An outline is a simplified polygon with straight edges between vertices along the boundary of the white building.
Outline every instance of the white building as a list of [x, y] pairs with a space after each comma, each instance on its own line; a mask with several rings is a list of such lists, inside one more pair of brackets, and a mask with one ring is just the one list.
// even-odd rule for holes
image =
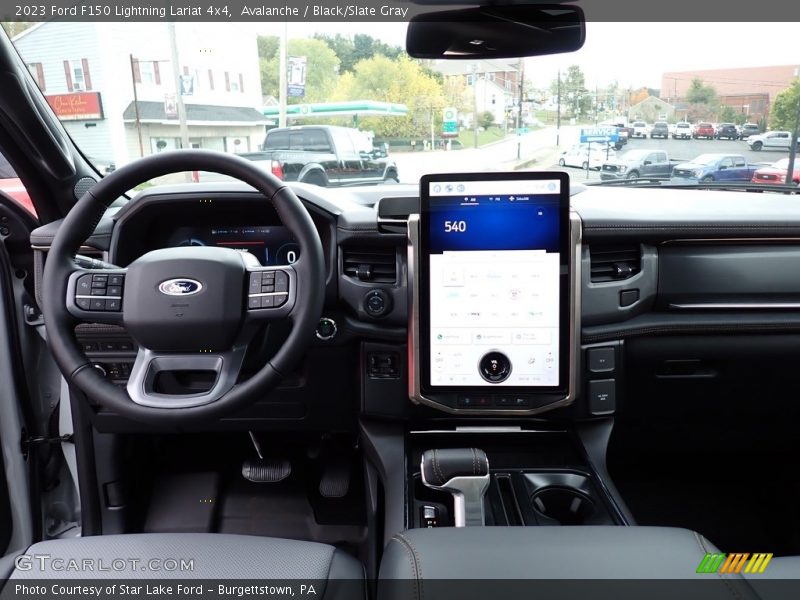
[[[181, 146], [180, 129], [176, 111], [176, 90], [167, 23], [89, 23], [50, 21], [37, 24], [15, 37], [14, 42], [52, 107], [82, 151], [92, 158], [123, 164], [137, 157]], [[221, 26], [217, 23], [177, 23], [175, 27], [180, 64], [178, 69], [184, 91], [190, 146], [230, 152], [256, 151], [263, 141], [267, 119], [260, 113], [261, 99], [260, 71], [255, 33], [238, 25]], [[134, 85], [138, 101], [138, 120], [134, 96]]]
[[502, 126], [515, 114], [519, 91], [518, 81], [520, 65], [499, 60], [456, 61], [452, 60], [437, 60], [431, 62], [430, 67], [442, 74], [445, 79], [450, 78], [462, 79], [466, 84], [470, 108], [462, 112], [460, 120], [464, 126], [471, 127], [473, 108], [477, 109], [478, 118], [487, 111], [493, 114], [495, 124]]

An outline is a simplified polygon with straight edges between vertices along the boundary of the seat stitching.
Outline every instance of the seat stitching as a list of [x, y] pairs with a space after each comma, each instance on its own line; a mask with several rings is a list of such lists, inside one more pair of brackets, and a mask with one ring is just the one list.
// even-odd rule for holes
[[424, 593], [424, 586], [421, 565], [421, 557], [416, 550], [412, 542], [400, 533], [399, 533], [394, 536], [403, 541], [411, 551], [415, 565], [414, 569], [413, 569], [417, 578], [417, 599], [422, 600]]
[[471, 448], [472, 457], [472, 461], [473, 475], [477, 475], [477, 455], [476, 450], [475, 448]]
[[[738, 600], [742, 600], [742, 597], [726, 578], [718, 572], [716, 574], [733, 596]], [[701, 537], [698, 533], [693, 531], [693, 534], [701, 550], [704, 554], [709, 553], [709, 550], [703, 542], [704, 538]]]
[[396, 534], [390, 541], [394, 541], [398, 543], [403, 549], [405, 554], [409, 561], [411, 568], [412, 574], [414, 578], [414, 596], [419, 600], [418, 578], [415, 561], [412, 550], [410, 549], [404, 541], [399, 539]]

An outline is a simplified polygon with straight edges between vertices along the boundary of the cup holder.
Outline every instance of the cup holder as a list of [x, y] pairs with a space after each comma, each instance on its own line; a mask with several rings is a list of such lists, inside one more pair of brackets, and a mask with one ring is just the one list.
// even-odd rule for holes
[[539, 516], [561, 525], [580, 525], [587, 524], [595, 514], [595, 504], [588, 496], [572, 488], [553, 486], [538, 489], [531, 497], [532, 505]]

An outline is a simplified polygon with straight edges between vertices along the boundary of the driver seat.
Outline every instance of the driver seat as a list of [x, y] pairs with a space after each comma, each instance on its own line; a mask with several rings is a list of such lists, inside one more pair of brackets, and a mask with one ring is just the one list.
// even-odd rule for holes
[[[329, 600], [365, 598], [364, 571], [359, 560], [332, 546], [313, 542], [242, 535], [195, 533], [155, 533], [113, 535], [44, 541], [30, 546], [24, 553], [0, 559], [0, 578], [37, 580], [42, 579], [74, 580], [104, 579], [175, 580], [214, 579], [218, 580], [247, 579], [256, 583], [275, 579], [276, 585], [305, 584], [315, 585], [316, 598]], [[185, 568], [180, 568], [183, 559]]]

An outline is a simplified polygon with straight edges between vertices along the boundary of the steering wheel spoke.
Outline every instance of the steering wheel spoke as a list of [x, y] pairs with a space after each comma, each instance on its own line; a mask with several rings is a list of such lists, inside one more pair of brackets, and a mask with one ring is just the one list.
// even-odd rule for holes
[[81, 321], [122, 325], [123, 321], [123, 295], [125, 283], [126, 269], [84, 269], [78, 268], [69, 276], [66, 302], [69, 313]]
[[284, 318], [291, 314], [297, 300], [297, 276], [295, 270], [290, 266], [280, 266], [278, 267], [269, 267], [251, 268], [247, 270], [246, 319], [250, 321], [269, 321]]
[[[239, 376], [246, 350], [246, 345], [236, 345], [229, 351], [209, 353], [177, 353], [155, 352], [148, 349], [139, 348], [126, 388], [131, 400], [135, 403], [145, 407], [165, 409], [176, 409], [196, 407], [217, 401], [233, 388]], [[181, 393], [169, 393], [171, 377], [181, 387]], [[193, 392], [186, 382], [192, 379], [200, 384], [200, 388]]]

